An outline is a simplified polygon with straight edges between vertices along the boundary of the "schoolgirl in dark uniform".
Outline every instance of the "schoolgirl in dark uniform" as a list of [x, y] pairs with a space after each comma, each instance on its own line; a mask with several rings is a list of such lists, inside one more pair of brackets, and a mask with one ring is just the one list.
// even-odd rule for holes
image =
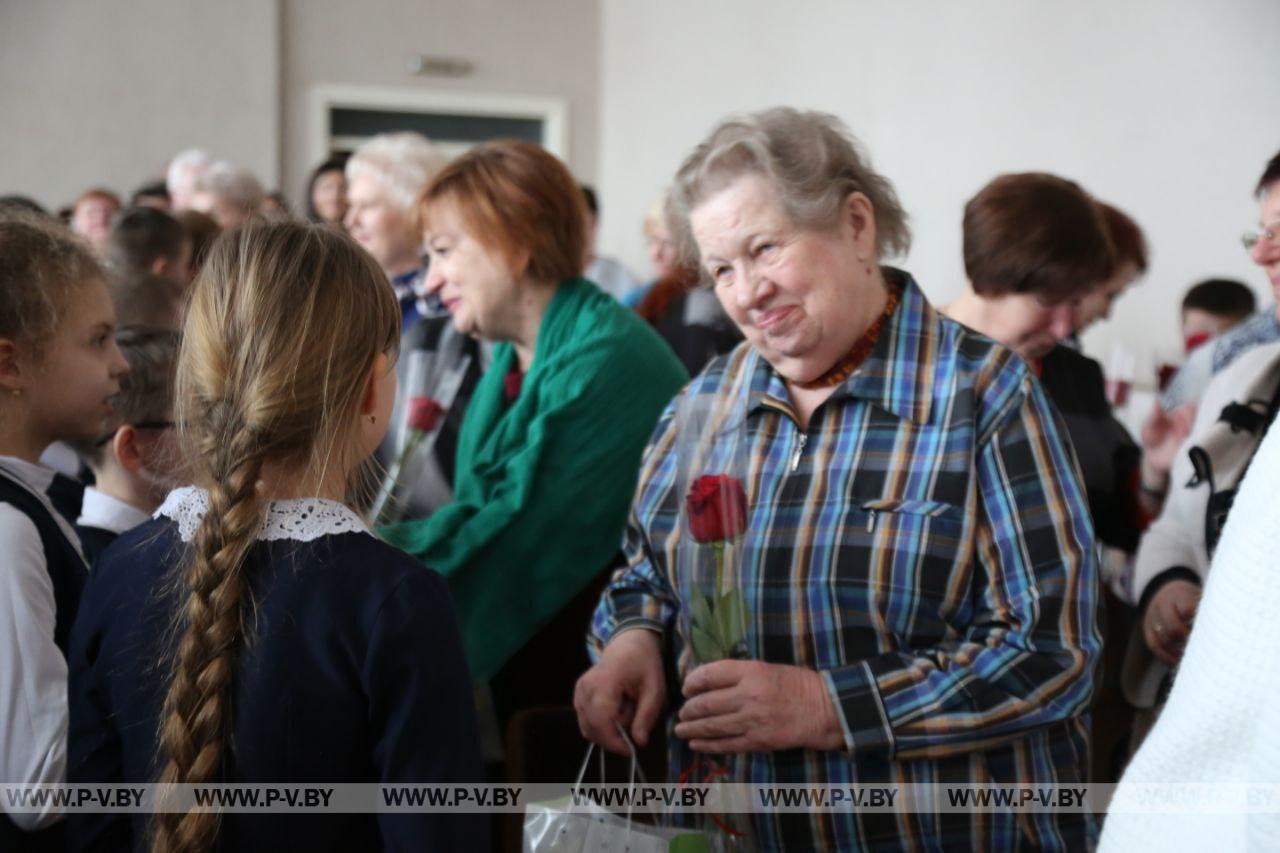
[[[0, 783], [57, 783], [64, 782], [68, 710], [66, 688], [68, 638], [88, 571], [73, 529], [52, 504], [48, 493], [56, 475], [38, 463], [41, 452], [54, 441], [89, 439], [102, 429], [110, 412], [108, 401], [128, 367], [112, 339], [115, 317], [98, 262], [88, 247], [55, 221], [37, 214], [0, 214]], [[60, 815], [51, 808], [40, 812], [12, 810], [7, 799], [0, 804], [0, 851], [61, 849]]]
[[[373, 260], [343, 235], [317, 225], [253, 225], [220, 238], [194, 287], [177, 368], [177, 428], [194, 469], [194, 485], [171, 493], [152, 521], [122, 536], [103, 555], [85, 592], [72, 643], [69, 778], [75, 782], [450, 783], [482, 780], [471, 686], [446, 585], [435, 573], [376, 538], [356, 511], [355, 475], [384, 435], [394, 397], [400, 314], [392, 290]], [[79, 815], [69, 822], [71, 845], [82, 849], [261, 850], [479, 849], [486, 846], [484, 815], [223, 814], [193, 812], [150, 815]]]

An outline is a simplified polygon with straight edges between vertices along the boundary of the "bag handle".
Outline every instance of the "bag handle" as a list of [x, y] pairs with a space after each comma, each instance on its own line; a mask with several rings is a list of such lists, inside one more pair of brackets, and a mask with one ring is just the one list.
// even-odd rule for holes
[[[629, 779], [633, 789], [638, 776], [640, 782], [648, 784], [643, 772], [639, 765], [637, 752], [634, 744], [623, 726], [615, 720], [615, 727], [626, 745], [630, 754]], [[596, 748], [596, 743], [589, 743], [574, 786], [576, 790], [581, 787], [592, 755]], [[600, 749], [599, 757], [600, 775], [600, 781], [603, 785], [606, 779], [605, 758], [605, 751]]]
[[[648, 784], [639, 765], [636, 748], [624, 727], [616, 720], [615, 727], [626, 745], [630, 754], [629, 783], [626, 817], [627, 839], [631, 830], [637, 779]], [[581, 788], [591, 757], [597, 746], [594, 742], [590, 742], [573, 789], [575, 793]], [[602, 747], [599, 752], [600, 782], [604, 785], [606, 776], [605, 752]]]

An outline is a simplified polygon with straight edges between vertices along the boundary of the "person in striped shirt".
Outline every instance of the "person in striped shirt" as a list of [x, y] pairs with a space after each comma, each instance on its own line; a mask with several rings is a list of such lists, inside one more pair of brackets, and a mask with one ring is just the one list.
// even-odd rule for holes
[[[1088, 707], [1099, 650], [1094, 536], [1076, 462], [1060, 420], [1027, 365], [1011, 351], [937, 313], [910, 275], [880, 262], [908, 247], [906, 217], [889, 182], [871, 170], [846, 129], [831, 115], [777, 108], [724, 121], [685, 161], [675, 179], [668, 216], [686, 261], [701, 270], [747, 341], [697, 376], [661, 418], [645, 454], [625, 542], [629, 565], [614, 576], [596, 611], [588, 639], [596, 664], [580, 679], [574, 700], [584, 735], [614, 751], [625, 751], [617, 723], [643, 744], [669, 702], [671, 778], [689, 770], [697, 753], [729, 763], [737, 780], [753, 783], [1074, 783], [1088, 777]], [[746, 522], [733, 575], [746, 603], [748, 657], [694, 666], [685, 616], [690, 584], [678, 555], [690, 536], [681, 484], [707, 471], [681, 471], [680, 413], [701, 400], [741, 415]], [[1096, 837], [1092, 817], [1082, 813], [936, 813], [903, 809], [893, 813], [825, 812], [753, 815], [752, 834], [761, 849], [1083, 849]], [[675, 672], [680, 692], [666, 690], [666, 672]]]

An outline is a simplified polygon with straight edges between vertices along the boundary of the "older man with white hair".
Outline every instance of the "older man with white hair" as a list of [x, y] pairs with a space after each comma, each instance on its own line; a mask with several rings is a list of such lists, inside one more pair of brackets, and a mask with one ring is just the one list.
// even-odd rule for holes
[[229, 229], [241, 224], [259, 212], [265, 193], [262, 185], [250, 170], [226, 161], [218, 161], [209, 166], [196, 180], [194, 192], [191, 197], [190, 207], [213, 218], [222, 229]]
[[408, 330], [423, 313], [418, 303], [425, 270], [421, 232], [414, 227], [410, 209], [418, 193], [445, 162], [445, 157], [424, 137], [414, 132], [399, 132], [374, 136], [358, 148], [349, 159], [346, 166], [349, 208], [344, 221], [346, 229], [380, 264], [395, 288], [404, 313], [404, 330]]
[[[389, 468], [405, 445], [406, 405], [411, 398], [429, 397], [445, 407], [447, 414], [430, 455], [412, 471], [400, 471], [394, 517], [383, 520], [422, 518], [452, 500], [454, 461], [462, 419], [482, 369], [482, 352], [477, 342], [456, 330], [444, 309], [432, 310], [423, 292], [426, 269], [422, 232], [417, 228], [410, 211], [419, 193], [448, 159], [429, 140], [413, 131], [376, 135], [361, 145], [346, 163], [348, 210], [343, 224], [352, 237], [372, 255], [390, 279], [400, 301], [403, 317], [398, 397], [390, 428], [377, 456]], [[441, 383], [461, 370], [462, 378], [455, 395], [446, 400]], [[413, 365], [431, 365], [431, 369], [415, 370]]]
[[192, 197], [196, 191], [196, 183], [199, 178], [214, 162], [210, 154], [203, 149], [193, 148], [182, 151], [171, 160], [166, 173], [166, 187], [170, 197], [170, 208], [174, 212], [192, 208]]

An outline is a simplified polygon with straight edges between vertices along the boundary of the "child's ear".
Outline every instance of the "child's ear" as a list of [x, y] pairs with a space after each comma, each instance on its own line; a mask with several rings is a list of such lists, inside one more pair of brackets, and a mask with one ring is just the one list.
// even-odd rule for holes
[[139, 433], [132, 425], [124, 424], [117, 429], [110, 444], [113, 455], [124, 470], [131, 474], [136, 474], [146, 466], [146, 460], [139, 441]]
[[360, 415], [370, 415], [378, 410], [378, 394], [379, 380], [391, 367], [388, 356], [380, 353], [376, 358], [366, 377], [360, 408]]
[[0, 338], [0, 391], [6, 394], [16, 395], [21, 393], [25, 384], [23, 372], [21, 367], [18, 347], [10, 339]]

